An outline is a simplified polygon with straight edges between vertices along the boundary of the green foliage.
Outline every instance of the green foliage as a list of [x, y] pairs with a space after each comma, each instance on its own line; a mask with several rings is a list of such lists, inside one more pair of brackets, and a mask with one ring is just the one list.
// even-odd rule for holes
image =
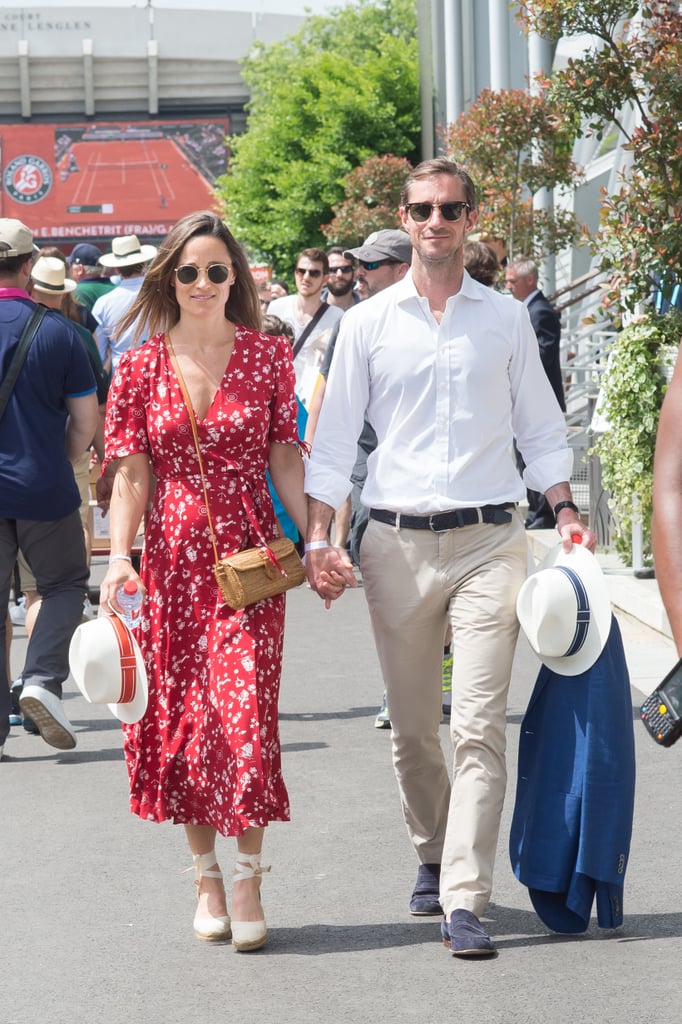
[[217, 194], [232, 230], [254, 256], [271, 262], [286, 275], [301, 248], [325, 244], [322, 226], [331, 220], [333, 207], [344, 199], [344, 176], [372, 155], [394, 153], [415, 157], [420, 137], [416, 11], [413, 0], [356, 0], [355, 4], [333, 12], [329, 17], [309, 17], [300, 32], [270, 47], [256, 46], [244, 63], [244, 77], [251, 91], [246, 134], [229, 138], [231, 151], [230, 172], [219, 181]]
[[371, 232], [400, 226], [399, 208], [401, 187], [412, 167], [408, 160], [388, 155], [371, 157], [343, 178], [344, 200], [334, 208], [334, 220], [322, 229], [328, 244], [339, 244], [350, 248], [360, 245]]
[[[547, 94], [552, 101], [572, 104], [590, 131], [600, 138], [616, 124], [631, 156], [631, 165], [622, 175], [619, 189], [612, 195], [604, 195], [600, 230], [593, 242], [601, 269], [609, 274], [613, 287], [612, 297], [631, 308], [649, 295], [659, 277], [670, 290], [676, 279], [682, 279], [682, 232], [678, 229], [682, 212], [682, 148], [679, 113], [682, 108], [682, 12], [677, 2], [666, 0], [642, 4], [620, 0], [530, 0], [522, 5], [527, 27], [555, 38], [560, 34], [583, 34], [594, 42], [581, 57], [568, 60], [566, 67], [555, 73]], [[627, 133], [622, 114], [628, 107], [637, 113], [637, 127]], [[641, 22], [631, 21], [641, 6]]]
[[593, 449], [600, 457], [604, 485], [611, 495], [611, 506], [615, 514], [617, 529], [614, 546], [625, 561], [629, 561], [632, 549], [632, 520], [637, 517], [642, 521], [644, 554], [647, 564], [651, 564], [651, 525], [654, 448], [660, 410], [665, 390], [671, 354], [676, 354], [682, 329], [682, 316], [674, 310], [661, 317], [652, 310], [623, 329], [616, 337], [602, 382], [602, 410], [609, 425], [607, 430], [598, 440]]
[[578, 241], [580, 234], [574, 214], [561, 210], [537, 211], [533, 209], [533, 196], [542, 188], [575, 187], [581, 177], [571, 158], [571, 152], [575, 131], [575, 118], [569, 106], [523, 90], [484, 90], [455, 124], [448, 126], [444, 139], [446, 153], [464, 165], [477, 183], [479, 191], [479, 222], [482, 229], [505, 239], [510, 256], [521, 254], [540, 259]]

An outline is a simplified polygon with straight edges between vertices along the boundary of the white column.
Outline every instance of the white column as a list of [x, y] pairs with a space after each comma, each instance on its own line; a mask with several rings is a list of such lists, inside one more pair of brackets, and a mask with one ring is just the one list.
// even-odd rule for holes
[[[528, 45], [530, 88], [531, 93], [537, 94], [538, 88], [534, 82], [534, 76], [541, 74], [551, 75], [553, 59], [553, 47], [551, 42], [535, 33], [530, 33], [528, 39]], [[550, 256], [543, 263], [540, 269], [542, 290], [549, 294], [556, 290], [556, 260], [555, 256]], [[552, 210], [554, 203], [553, 192], [543, 188], [536, 193], [533, 198], [533, 207], [537, 210]]]
[[446, 99], [446, 120], [448, 124], [453, 124], [464, 110], [464, 94], [462, 76], [462, 15], [461, 0], [443, 0], [444, 18], [444, 43], [445, 65]]
[[489, 49], [490, 71], [490, 88], [494, 91], [507, 90], [510, 86], [510, 55], [508, 9], [508, 3], [504, 0], [488, 0], [489, 20]]
[[147, 42], [148, 76], [148, 111], [150, 115], [158, 115], [158, 45], [156, 41], [152, 39]]
[[29, 65], [29, 47], [27, 39], [18, 40], [19, 75], [20, 85], [21, 113], [22, 118], [30, 118], [31, 114], [30, 78]]
[[84, 112], [86, 116], [94, 116], [95, 112], [94, 91], [93, 47], [93, 39], [83, 39], [82, 43], [84, 86]]

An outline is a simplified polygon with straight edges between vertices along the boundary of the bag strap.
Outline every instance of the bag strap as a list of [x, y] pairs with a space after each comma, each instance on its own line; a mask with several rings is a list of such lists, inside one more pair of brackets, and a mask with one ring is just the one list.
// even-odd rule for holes
[[[167, 331], [164, 336], [172, 365], [176, 374], [187, 410], [193, 435], [200, 473], [210, 535], [216, 567], [220, 564], [212, 518], [210, 510], [202, 457], [200, 447], [194, 410], [187, 390], [185, 381], [176, 356], [169, 333]], [[282, 573], [284, 573], [276, 557], [269, 547], [253, 514], [249, 509], [245, 508], [249, 520], [262, 541], [264, 549], [268, 558], [278, 569]]]
[[295, 343], [292, 350], [292, 359], [296, 357], [302, 348], [314, 328], [321, 319], [329, 307], [327, 302], [323, 301], [314, 314]]
[[13, 358], [0, 388], [0, 418], [2, 418], [19, 374], [38, 329], [47, 311], [47, 307], [37, 303], [26, 323], [20, 338]]

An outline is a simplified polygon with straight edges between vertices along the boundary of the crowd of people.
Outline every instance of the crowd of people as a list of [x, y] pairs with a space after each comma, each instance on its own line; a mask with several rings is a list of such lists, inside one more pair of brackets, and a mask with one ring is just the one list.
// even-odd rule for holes
[[[61, 702], [70, 639], [82, 615], [90, 559], [75, 469], [98, 463], [97, 497], [110, 522], [109, 565], [99, 590], [100, 609], [116, 613], [121, 585], [133, 580], [145, 596], [136, 635], [148, 677], [148, 706], [140, 721], [122, 726], [132, 812], [147, 820], [182, 824], [193, 861], [198, 898], [192, 925], [198, 938], [253, 951], [268, 940], [261, 894], [263, 836], [269, 822], [289, 820], [289, 803], [281, 765], [278, 713], [286, 598], [281, 594], [234, 610], [225, 604], [214, 576], [214, 559], [254, 545], [268, 546], [284, 528], [299, 541], [309, 584], [328, 608], [362, 577], [386, 692], [378, 722], [390, 724], [395, 772], [407, 830], [419, 865], [408, 908], [413, 915], [441, 915], [443, 940], [457, 956], [488, 955], [495, 949], [480, 920], [490, 897], [505, 781], [505, 703], [518, 630], [515, 600], [529, 569], [521, 505], [531, 493], [539, 497], [535, 514], [554, 523], [565, 552], [576, 543], [593, 552], [597, 541], [570, 497], [571, 467], [558, 370], [558, 325], [544, 333], [549, 318], [532, 261], [509, 262], [478, 236], [476, 190], [465, 170], [441, 157], [416, 166], [403, 184], [399, 227], [373, 232], [359, 247], [303, 248], [292, 269], [295, 288], [257, 287], [244, 250], [218, 216], [204, 211], [182, 218], [157, 248], [132, 235], [114, 239], [108, 254], [85, 242], [68, 254], [36, 251], [31, 232], [18, 221], [0, 218], [0, 367], [4, 381], [27, 328], [36, 331], [0, 418], [0, 609], [6, 609], [19, 557], [32, 573], [36, 606], [24, 665], [10, 700], [9, 621], [0, 635], [0, 753], [9, 734], [11, 713], [24, 717], [51, 746], [72, 750], [78, 739]], [[215, 848], [218, 835], [237, 838], [230, 910]], [[454, 761], [449, 766], [440, 744], [445, 660]], [[132, 553], [141, 521], [145, 530], [141, 562]], [[542, 305], [544, 326], [535, 326], [534, 307]], [[34, 313], [49, 305], [36, 329]]]

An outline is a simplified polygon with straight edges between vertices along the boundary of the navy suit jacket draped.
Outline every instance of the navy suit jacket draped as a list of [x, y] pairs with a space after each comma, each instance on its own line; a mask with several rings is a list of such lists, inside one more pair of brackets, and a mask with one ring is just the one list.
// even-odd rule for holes
[[635, 779], [633, 712], [628, 674], [619, 626], [613, 617], [609, 640], [593, 668], [577, 676], [561, 676], [542, 666], [521, 727], [516, 798], [510, 837], [510, 857], [515, 876], [528, 887], [531, 901], [541, 920], [555, 932], [575, 933], [587, 930], [594, 899], [596, 895], [598, 924], [605, 928], [618, 927], [623, 921], [623, 887], [631, 840]]

